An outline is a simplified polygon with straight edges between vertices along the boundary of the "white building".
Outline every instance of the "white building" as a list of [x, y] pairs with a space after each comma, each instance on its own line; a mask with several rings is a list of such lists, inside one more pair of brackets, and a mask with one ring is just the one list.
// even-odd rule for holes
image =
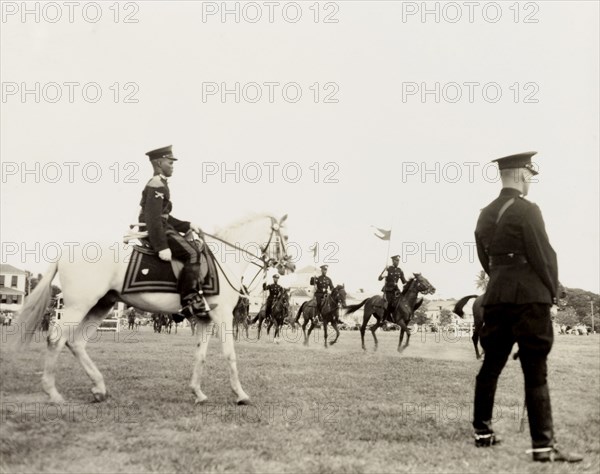
[[0, 311], [7, 311], [16, 312], [21, 310], [23, 305], [26, 290], [27, 280], [27, 272], [7, 264], [0, 264]]

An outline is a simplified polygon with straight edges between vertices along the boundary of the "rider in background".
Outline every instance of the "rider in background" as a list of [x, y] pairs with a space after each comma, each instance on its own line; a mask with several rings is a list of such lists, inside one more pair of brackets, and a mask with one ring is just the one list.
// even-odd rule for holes
[[[400, 258], [399, 254], [391, 257], [393, 264], [385, 268], [378, 277], [378, 282], [385, 278], [385, 284], [382, 290], [384, 293], [388, 304], [385, 312], [384, 313], [382, 324], [387, 319], [392, 320], [391, 316], [393, 311], [395, 301], [400, 290], [397, 284], [400, 279], [404, 285], [407, 281], [402, 270], [399, 266]], [[384, 273], [388, 273], [384, 278]]]
[[189, 317], [194, 315], [200, 317], [207, 317], [209, 308], [203, 296], [201, 286], [199, 282], [200, 268], [200, 252], [197, 247], [184, 239], [181, 234], [191, 230], [202, 236], [200, 227], [187, 221], [180, 221], [171, 215], [172, 206], [167, 178], [171, 177], [173, 173], [173, 163], [178, 160], [173, 156], [171, 145], [146, 153], [153, 167], [154, 175], [143, 190], [140, 204], [141, 208], [139, 222], [146, 224], [149, 240], [152, 247], [163, 261], [171, 261], [173, 257], [181, 260], [185, 263], [178, 282], [183, 315]]
[[321, 275], [316, 277], [311, 277], [310, 284], [315, 286], [315, 294], [317, 305], [317, 316], [322, 318], [322, 303], [323, 299], [327, 296], [329, 290], [333, 290], [334, 286], [331, 279], [326, 275], [329, 266], [325, 265], [320, 266], [321, 271]]
[[269, 292], [266, 303], [265, 314], [267, 318], [271, 318], [273, 302], [281, 295], [284, 290], [284, 288], [278, 284], [279, 274], [273, 274], [273, 283], [269, 285], [263, 282], [263, 290], [268, 290]]

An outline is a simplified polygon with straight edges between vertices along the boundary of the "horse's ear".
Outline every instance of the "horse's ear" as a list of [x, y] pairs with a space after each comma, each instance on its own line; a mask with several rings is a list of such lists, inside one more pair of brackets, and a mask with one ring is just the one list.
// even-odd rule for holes
[[279, 223], [281, 224], [288, 218], [288, 214], [286, 214], [280, 219]]
[[344, 287], [345, 289], [345, 283], [344, 283], [341, 285], [343, 289]]

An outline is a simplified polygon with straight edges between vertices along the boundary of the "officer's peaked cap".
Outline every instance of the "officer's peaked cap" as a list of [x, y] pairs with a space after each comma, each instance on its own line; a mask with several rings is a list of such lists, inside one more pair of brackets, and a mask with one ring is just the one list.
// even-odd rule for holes
[[319, 267], [321, 268], [319, 269], [326, 270], [328, 269], [328, 265], [323, 265]]
[[178, 159], [173, 156], [172, 145], [170, 145], [165, 147], [153, 150], [146, 153], [150, 160], [154, 160], [163, 158], [167, 158], [175, 161]]
[[534, 168], [531, 161], [531, 157], [538, 153], [534, 151], [531, 151], [499, 158], [491, 161], [497, 163], [500, 170], [506, 169], [517, 168], [525, 168], [529, 170], [533, 175], [537, 175], [538, 171]]

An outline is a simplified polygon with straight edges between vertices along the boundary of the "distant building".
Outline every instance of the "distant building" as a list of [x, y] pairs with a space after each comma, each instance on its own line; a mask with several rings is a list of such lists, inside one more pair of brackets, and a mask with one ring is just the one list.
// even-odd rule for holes
[[0, 264], [0, 311], [7, 311], [16, 312], [22, 310], [27, 284], [27, 272], [7, 264]]
[[460, 323], [473, 323], [472, 306], [473, 299], [464, 307], [464, 318], [461, 318], [453, 313], [453, 310], [457, 302], [457, 299], [448, 299], [446, 300], [434, 300], [428, 301], [423, 304], [424, 309], [432, 324], [439, 324], [441, 311], [446, 309], [452, 312], [453, 321]]

